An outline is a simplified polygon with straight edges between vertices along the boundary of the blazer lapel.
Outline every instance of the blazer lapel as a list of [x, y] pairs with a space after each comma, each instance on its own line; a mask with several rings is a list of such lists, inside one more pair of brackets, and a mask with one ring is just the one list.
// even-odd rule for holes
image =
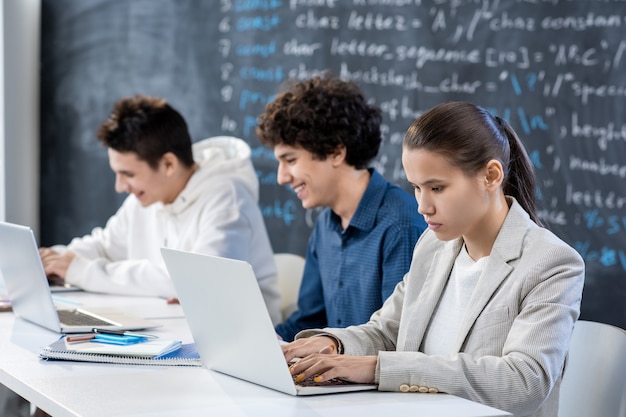
[[485, 270], [482, 273], [471, 297], [459, 331], [455, 349], [460, 352], [467, 336], [478, 317], [484, 309], [502, 282], [513, 269], [512, 267], [503, 260], [490, 259], [485, 266]]
[[520, 257], [522, 252], [523, 239], [528, 229], [528, 215], [517, 202], [513, 201], [506, 219], [497, 237], [488, 260], [471, 297], [458, 334], [456, 349], [460, 351], [468, 334], [477, 318], [482, 312], [502, 283], [514, 269], [510, 262]]
[[461, 247], [463, 243], [462, 239], [458, 239], [444, 245], [442, 249], [434, 253], [432, 262], [426, 276], [429, 277], [425, 281], [418, 294], [407, 294], [409, 299], [416, 299], [416, 301], [410, 303], [410, 307], [403, 314], [402, 320], [405, 326], [411, 326], [405, 331], [400, 331], [399, 336], [405, 335], [406, 337], [398, 340], [398, 344], [399, 350], [410, 351], [418, 351], [420, 345], [428, 325], [448, 280], [452, 267]]

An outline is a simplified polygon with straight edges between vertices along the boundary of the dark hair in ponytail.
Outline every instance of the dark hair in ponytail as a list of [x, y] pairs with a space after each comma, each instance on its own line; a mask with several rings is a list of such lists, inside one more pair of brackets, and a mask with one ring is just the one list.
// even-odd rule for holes
[[499, 117], [495, 117], [483, 108], [467, 102], [445, 102], [427, 111], [412, 123], [404, 137], [403, 146], [408, 149], [423, 149], [440, 154], [453, 164], [458, 167], [469, 176], [474, 175], [492, 159], [501, 162], [504, 172], [503, 191], [517, 200], [535, 223], [540, 224], [536, 213], [535, 190], [536, 178], [531, 161], [519, 137], [508, 123]]

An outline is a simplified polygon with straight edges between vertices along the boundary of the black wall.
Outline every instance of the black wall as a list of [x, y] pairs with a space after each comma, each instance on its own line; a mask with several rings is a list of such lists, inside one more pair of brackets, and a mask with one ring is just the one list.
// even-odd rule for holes
[[105, 151], [95, 139], [95, 131], [118, 98], [136, 93], [163, 96], [186, 116], [194, 140], [225, 134], [244, 138], [251, 145], [261, 186], [261, 204], [275, 252], [303, 253], [316, 211], [305, 211], [290, 191], [277, 185], [272, 151], [260, 147], [254, 132], [256, 118], [287, 77], [305, 78], [325, 69], [358, 82], [370, 98], [384, 109], [384, 144], [375, 165], [385, 177], [407, 188], [400, 161], [402, 133], [422, 111], [445, 100], [470, 100], [509, 120], [525, 142], [537, 170], [542, 218], [554, 232], [577, 249], [585, 258], [588, 270], [581, 318], [626, 326], [626, 120], [626, 1], [508, 0], [412, 0], [328, 0], [322, 1], [254, 0], [43, 0], [41, 81], [42, 185], [41, 196], [42, 244], [63, 243], [105, 222], [125, 197], [115, 194]]

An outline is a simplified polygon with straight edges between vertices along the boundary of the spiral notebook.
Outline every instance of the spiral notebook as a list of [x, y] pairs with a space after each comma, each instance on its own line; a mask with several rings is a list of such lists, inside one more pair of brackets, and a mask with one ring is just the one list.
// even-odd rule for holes
[[119, 346], [87, 342], [77, 343], [67, 343], [63, 337], [41, 350], [39, 354], [40, 358], [46, 360], [60, 360], [117, 364], [188, 366], [202, 366], [199, 355], [193, 343], [182, 344], [178, 341], [160, 339], [131, 345]]

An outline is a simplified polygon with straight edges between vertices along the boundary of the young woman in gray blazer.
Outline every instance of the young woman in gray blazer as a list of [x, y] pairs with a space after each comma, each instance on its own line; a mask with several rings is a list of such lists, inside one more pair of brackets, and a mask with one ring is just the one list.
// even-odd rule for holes
[[409, 128], [404, 139], [402, 160], [408, 181], [413, 185], [419, 209], [430, 227], [416, 243], [410, 269], [380, 310], [373, 314], [368, 323], [343, 329], [307, 330], [299, 333], [295, 341], [282, 347], [286, 358], [302, 357], [291, 369], [296, 380], [312, 378], [320, 382], [337, 377], [356, 382], [376, 383], [381, 391], [449, 393], [511, 412], [516, 416], [557, 416], [559, 388], [573, 327], [579, 315], [584, 277], [584, 262], [576, 251], [538, 223], [534, 201], [535, 177], [530, 160], [520, 140], [509, 124], [478, 106], [465, 102], [448, 102], [436, 106], [419, 117]]

